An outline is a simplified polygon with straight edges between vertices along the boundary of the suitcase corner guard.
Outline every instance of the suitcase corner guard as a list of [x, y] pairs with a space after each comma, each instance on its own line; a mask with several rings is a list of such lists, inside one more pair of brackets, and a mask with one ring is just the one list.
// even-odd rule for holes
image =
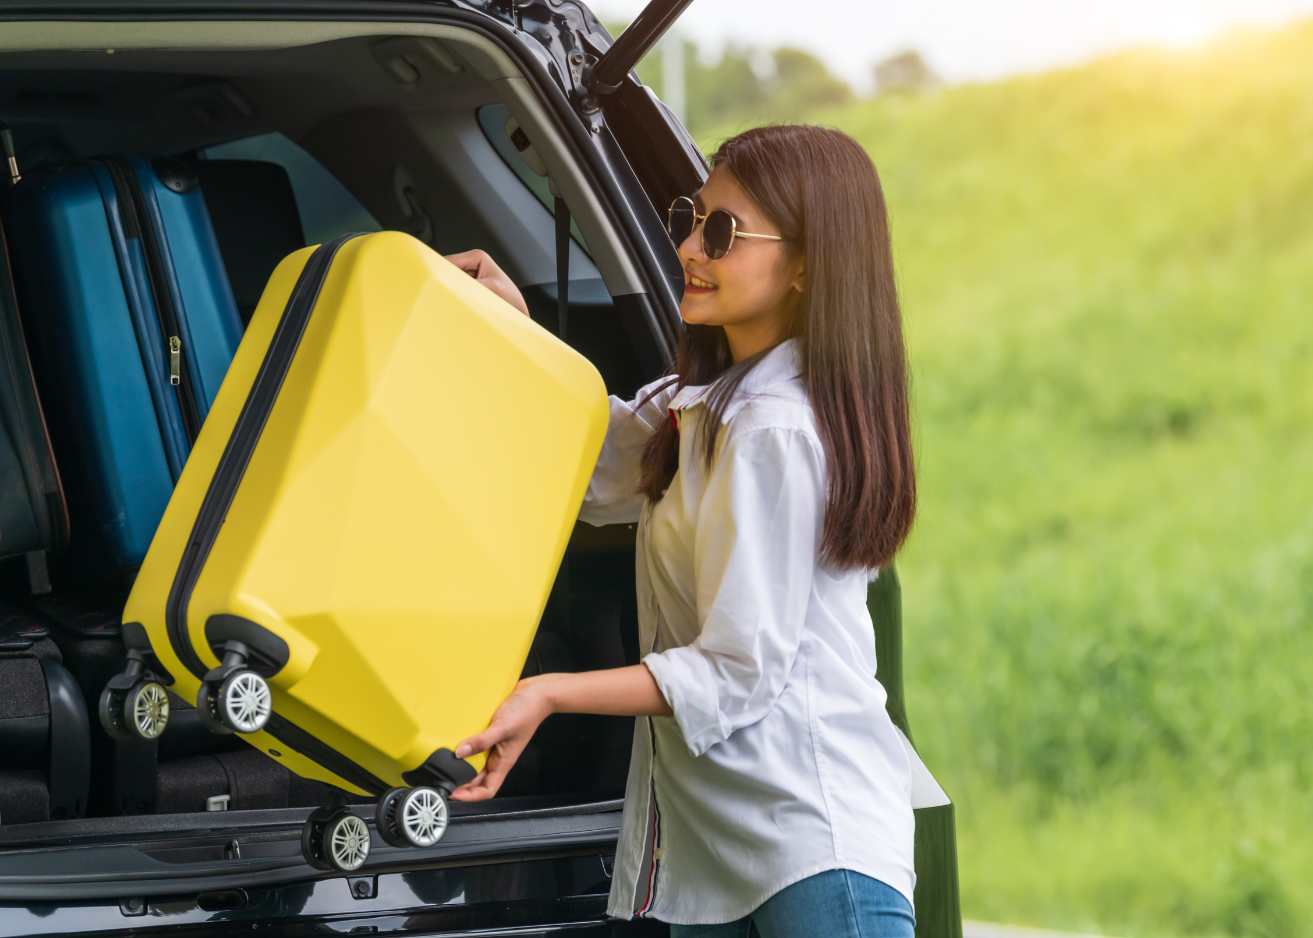
[[444, 747], [438, 749], [419, 767], [402, 775], [406, 783], [413, 786], [432, 786], [440, 788], [448, 794], [456, 788], [472, 780], [477, 774], [476, 770], [466, 761], [457, 757], [452, 750]]
[[260, 671], [264, 671], [267, 678], [275, 675], [288, 663], [290, 652], [286, 641], [270, 630], [244, 617], [226, 613], [217, 613], [208, 617], [205, 624], [205, 637], [212, 650], [221, 657], [220, 651], [232, 641], [244, 645], [243, 652]]

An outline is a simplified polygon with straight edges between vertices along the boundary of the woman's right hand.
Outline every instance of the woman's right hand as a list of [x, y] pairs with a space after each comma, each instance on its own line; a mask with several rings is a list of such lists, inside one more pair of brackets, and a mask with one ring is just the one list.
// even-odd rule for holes
[[485, 251], [478, 248], [458, 253], [444, 256], [451, 262], [527, 316], [529, 311], [522, 294], [510, 279]]
[[542, 722], [553, 713], [552, 699], [547, 691], [548, 681], [560, 675], [538, 675], [520, 679], [513, 691], [498, 707], [484, 731], [460, 742], [454, 750], [458, 759], [486, 751], [488, 755], [483, 768], [473, 779], [452, 791], [450, 797], [457, 801], [479, 801], [494, 797]]

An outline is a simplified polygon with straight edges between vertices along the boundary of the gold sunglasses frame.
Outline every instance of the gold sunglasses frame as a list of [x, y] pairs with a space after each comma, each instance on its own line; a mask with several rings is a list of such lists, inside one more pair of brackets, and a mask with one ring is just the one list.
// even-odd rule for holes
[[[699, 213], [696, 208], [696, 204], [689, 196], [677, 196], [672, 202], [667, 211], [667, 233], [673, 238], [671, 231], [673, 224], [673, 211], [681, 201], [687, 202], [693, 214], [694, 223], [689, 235], [702, 224], [702, 251], [711, 259], [725, 258], [732, 249], [737, 238], [742, 238], [781, 241], [787, 240], [782, 236], [738, 231], [737, 220], [731, 213], [723, 209], [716, 209], [706, 213]], [[720, 211], [730, 218], [731, 234], [729, 245], [722, 254], [713, 258], [706, 244], [706, 228], [703, 224], [710, 215]], [[676, 244], [676, 250], [680, 245]]]

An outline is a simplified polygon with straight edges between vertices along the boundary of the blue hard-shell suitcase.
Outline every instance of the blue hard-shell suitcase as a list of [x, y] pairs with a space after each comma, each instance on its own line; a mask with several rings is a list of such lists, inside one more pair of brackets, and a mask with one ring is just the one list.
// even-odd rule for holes
[[195, 173], [186, 164], [133, 158], [78, 162], [31, 174], [15, 188], [10, 213], [11, 250], [26, 322], [70, 504], [73, 551], [94, 557], [97, 569], [133, 570], [143, 558], [194, 439], [240, 340], [242, 326]]

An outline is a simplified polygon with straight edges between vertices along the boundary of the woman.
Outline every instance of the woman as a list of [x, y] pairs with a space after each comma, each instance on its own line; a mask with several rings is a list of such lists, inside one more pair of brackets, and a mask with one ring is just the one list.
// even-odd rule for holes
[[[630, 667], [526, 678], [497, 710], [486, 730], [460, 743], [457, 755], [489, 751], [484, 771], [451, 797], [471, 801], [491, 798], [543, 719], [553, 713], [638, 715], [608, 913], [615, 917], [647, 916], [671, 923], [674, 938], [913, 935], [913, 827], [909, 755], [886, 712], [865, 600], [870, 579], [906, 539], [916, 510], [904, 348], [883, 195], [871, 160], [850, 136], [817, 126], [776, 125], [749, 130], [723, 143], [701, 190], [673, 204], [667, 217], [686, 275], [676, 373], [646, 385], [630, 403], [612, 395], [609, 429], [579, 517], [595, 525], [636, 521], [641, 663]], [[473, 250], [450, 258], [526, 313], [523, 297], [485, 253]]]

